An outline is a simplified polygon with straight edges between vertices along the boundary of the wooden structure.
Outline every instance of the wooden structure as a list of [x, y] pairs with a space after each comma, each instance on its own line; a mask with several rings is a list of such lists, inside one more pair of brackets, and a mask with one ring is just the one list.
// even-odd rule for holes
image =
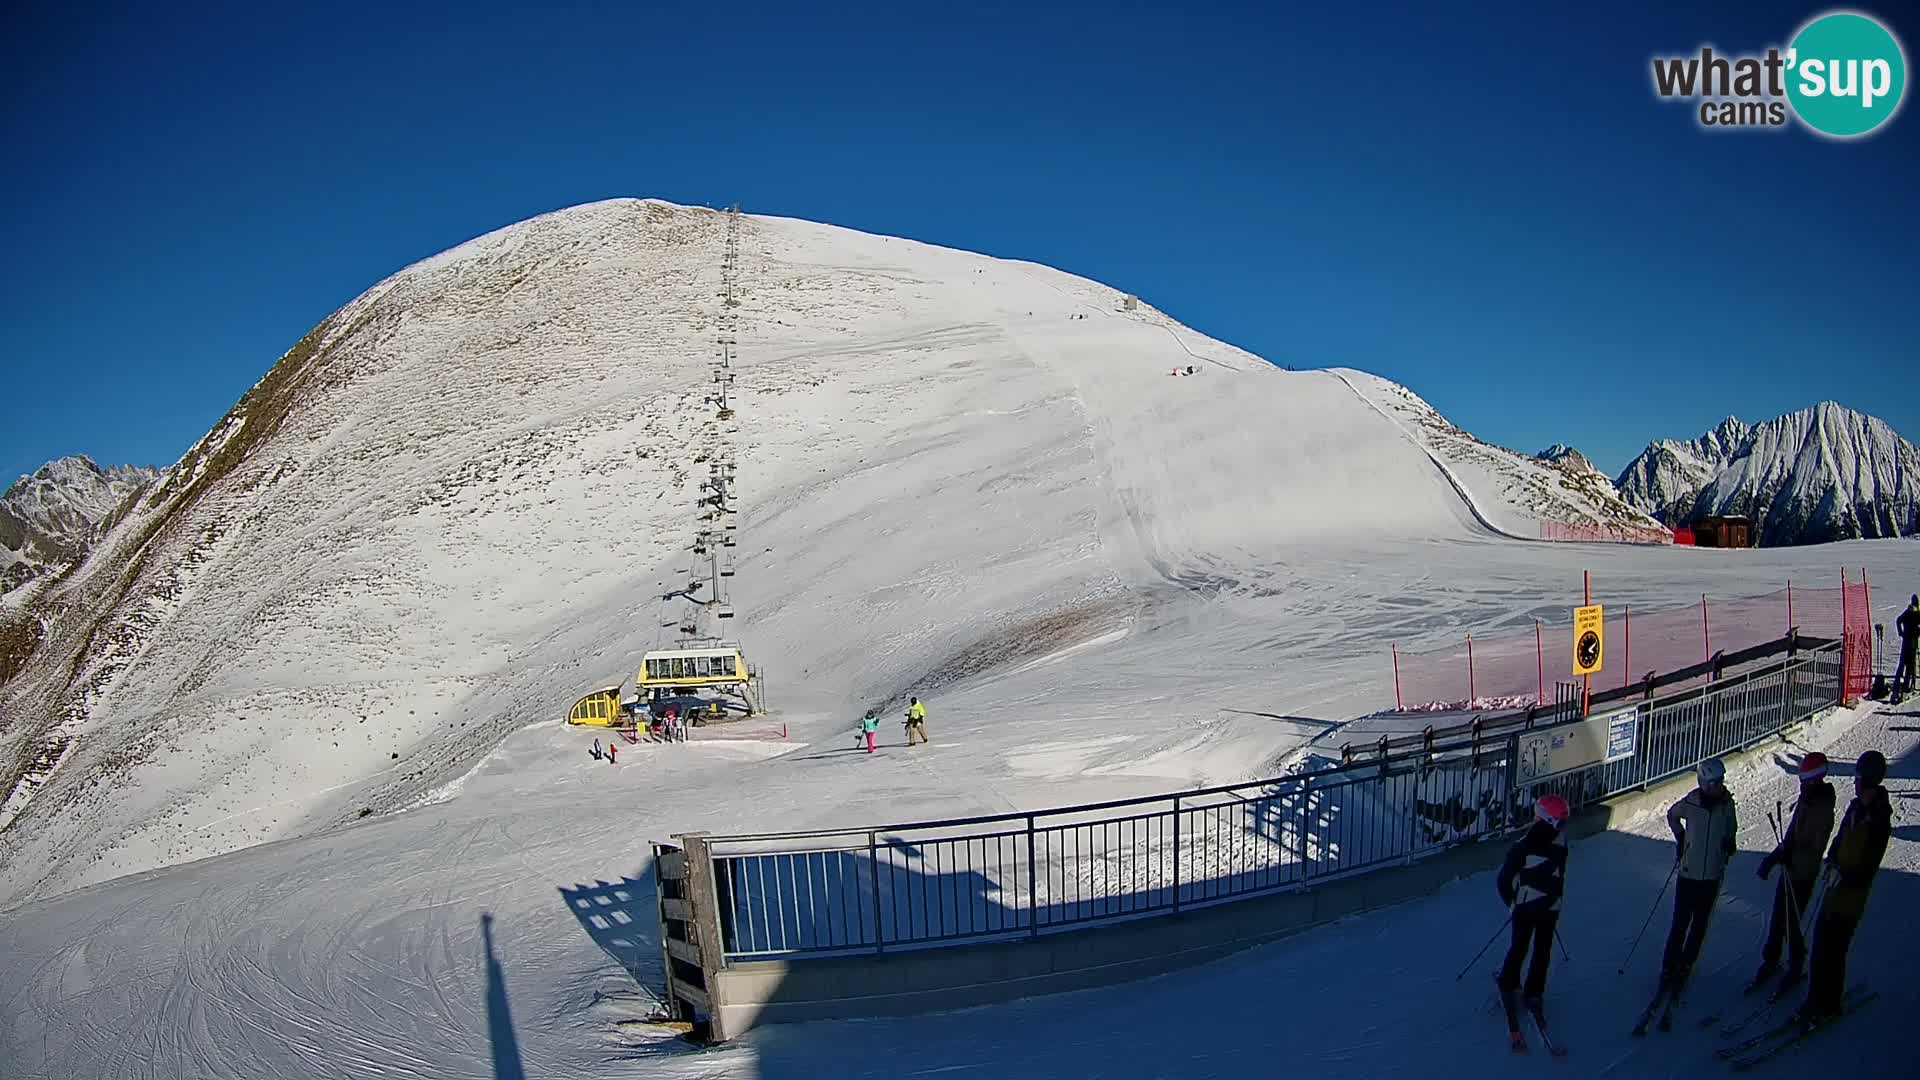
[[1695, 545], [1700, 547], [1743, 548], [1754, 546], [1751, 520], [1741, 516], [1707, 516], [1696, 521], [1692, 528]]

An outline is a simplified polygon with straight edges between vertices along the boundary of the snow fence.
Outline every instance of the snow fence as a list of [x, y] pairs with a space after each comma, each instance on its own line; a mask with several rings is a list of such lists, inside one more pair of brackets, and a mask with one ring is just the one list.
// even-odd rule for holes
[[[1870, 590], [1864, 575], [1851, 582], [1843, 569], [1836, 587], [1812, 588], [1788, 582], [1782, 589], [1760, 595], [1728, 598], [1702, 594], [1683, 606], [1637, 611], [1630, 606], [1604, 607], [1605, 669], [1593, 678], [1595, 688], [1627, 687], [1655, 676], [1697, 666], [1711, 667], [1715, 657], [1742, 653], [1796, 630], [1805, 636], [1852, 641], [1866, 649], [1870, 630]], [[1404, 712], [1450, 712], [1524, 707], [1549, 703], [1554, 685], [1572, 679], [1573, 639], [1570, 608], [1567, 623], [1534, 622], [1533, 629], [1517, 633], [1463, 634], [1458, 644], [1421, 652], [1389, 648], [1395, 709]], [[1848, 699], [1864, 694], [1867, 669], [1864, 653]]]

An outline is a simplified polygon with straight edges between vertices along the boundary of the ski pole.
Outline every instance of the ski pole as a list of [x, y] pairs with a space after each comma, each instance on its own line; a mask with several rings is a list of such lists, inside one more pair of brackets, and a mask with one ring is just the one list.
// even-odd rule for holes
[[1563, 961], [1567, 962], [1571, 961], [1570, 955], [1564, 944], [1564, 941], [1556, 927], [1554, 932], [1556, 942], [1558, 943], [1562, 953]]
[[1660, 891], [1641, 929], [1634, 940], [1627, 956], [1623, 960], [1618, 973], [1624, 976], [1626, 969], [1626, 964], [1631, 958], [1645, 934], [1658, 910], [1665, 893], [1671, 885], [1678, 868], [1677, 860]]
[[1501, 925], [1482, 947], [1456, 977], [1456, 982], [1461, 981], [1465, 975], [1479, 960], [1512, 922], [1513, 916], [1511, 911]]

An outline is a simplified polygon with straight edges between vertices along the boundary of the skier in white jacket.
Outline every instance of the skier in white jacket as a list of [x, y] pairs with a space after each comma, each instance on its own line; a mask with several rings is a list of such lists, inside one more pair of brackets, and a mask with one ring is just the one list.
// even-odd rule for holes
[[1667, 820], [1677, 843], [1676, 862], [1678, 877], [1674, 915], [1663, 958], [1662, 980], [1672, 993], [1679, 994], [1701, 952], [1707, 927], [1729, 860], [1736, 850], [1737, 820], [1735, 802], [1724, 785], [1725, 769], [1719, 758], [1708, 758], [1697, 766], [1699, 786], [1668, 809]]

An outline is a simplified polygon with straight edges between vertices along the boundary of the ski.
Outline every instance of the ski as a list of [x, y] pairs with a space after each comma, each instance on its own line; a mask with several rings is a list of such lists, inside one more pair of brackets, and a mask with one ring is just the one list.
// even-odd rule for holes
[[[1749, 981], [1742, 990], [1737, 998], [1706, 1016], [1698, 1022], [1698, 1026], [1703, 1029], [1720, 1022], [1731, 1009], [1765, 989], [1773, 980], [1776, 973], [1770, 972], [1763, 976]], [[1762, 1014], [1777, 1000], [1777, 995], [1769, 995], [1765, 1005], [1751, 1011], [1747, 1020], [1735, 1025], [1741, 1026]]]
[[1683, 984], [1668, 993], [1665, 1004], [1658, 1021], [1657, 1026], [1661, 1032], [1671, 1032], [1675, 1013], [1681, 1002], [1685, 988]]
[[1511, 1050], [1515, 1054], [1527, 1053], [1528, 1046], [1522, 1030], [1515, 999], [1517, 994], [1498, 987], [1496, 978], [1496, 987], [1507, 1023]]
[[1865, 991], [1843, 1003], [1839, 1012], [1823, 1021], [1812, 1025], [1792, 1023], [1788, 1037], [1773, 1040], [1742, 1056], [1732, 1059], [1730, 1063], [1734, 1071], [1746, 1071], [1782, 1053], [1796, 1049], [1812, 1038], [1828, 1030], [1853, 1013], [1867, 1005], [1878, 996], [1876, 991]]
[[1632, 1035], [1638, 1037], [1644, 1036], [1649, 1025], [1668, 997], [1668, 983], [1663, 979], [1632, 1030]]
[[[1723, 1060], [1731, 1060], [1767, 1042], [1780, 1039], [1792, 1033], [1798, 1024], [1792, 1016], [1732, 1045], [1716, 1049], [1715, 1056]], [[1842, 1015], [1851, 1008], [1865, 990], [1864, 983], [1857, 983], [1845, 992], [1841, 1008]]]
[[1554, 1040], [1549, 1030], [1541, 1007], [1530, 1002], [1527, 1006], [1527, 1012], [1542, 1043], [1554, 1058], [1565, 1058], [1569, 1051], [1566, 1046]]
[[[1769, 1015], [1777, 1003], [1777, 999], [1771, 997], [1735, 1020], [1721, 1026], [1719, 1034], [1723, 1037], [1730, 1037], [1749, 1027], [1754, 1023]], [[1719, 1020], [1721, 1014], [1717, 1014], [1702, 1021], [1700, 1026], [1704, 1028]]]

